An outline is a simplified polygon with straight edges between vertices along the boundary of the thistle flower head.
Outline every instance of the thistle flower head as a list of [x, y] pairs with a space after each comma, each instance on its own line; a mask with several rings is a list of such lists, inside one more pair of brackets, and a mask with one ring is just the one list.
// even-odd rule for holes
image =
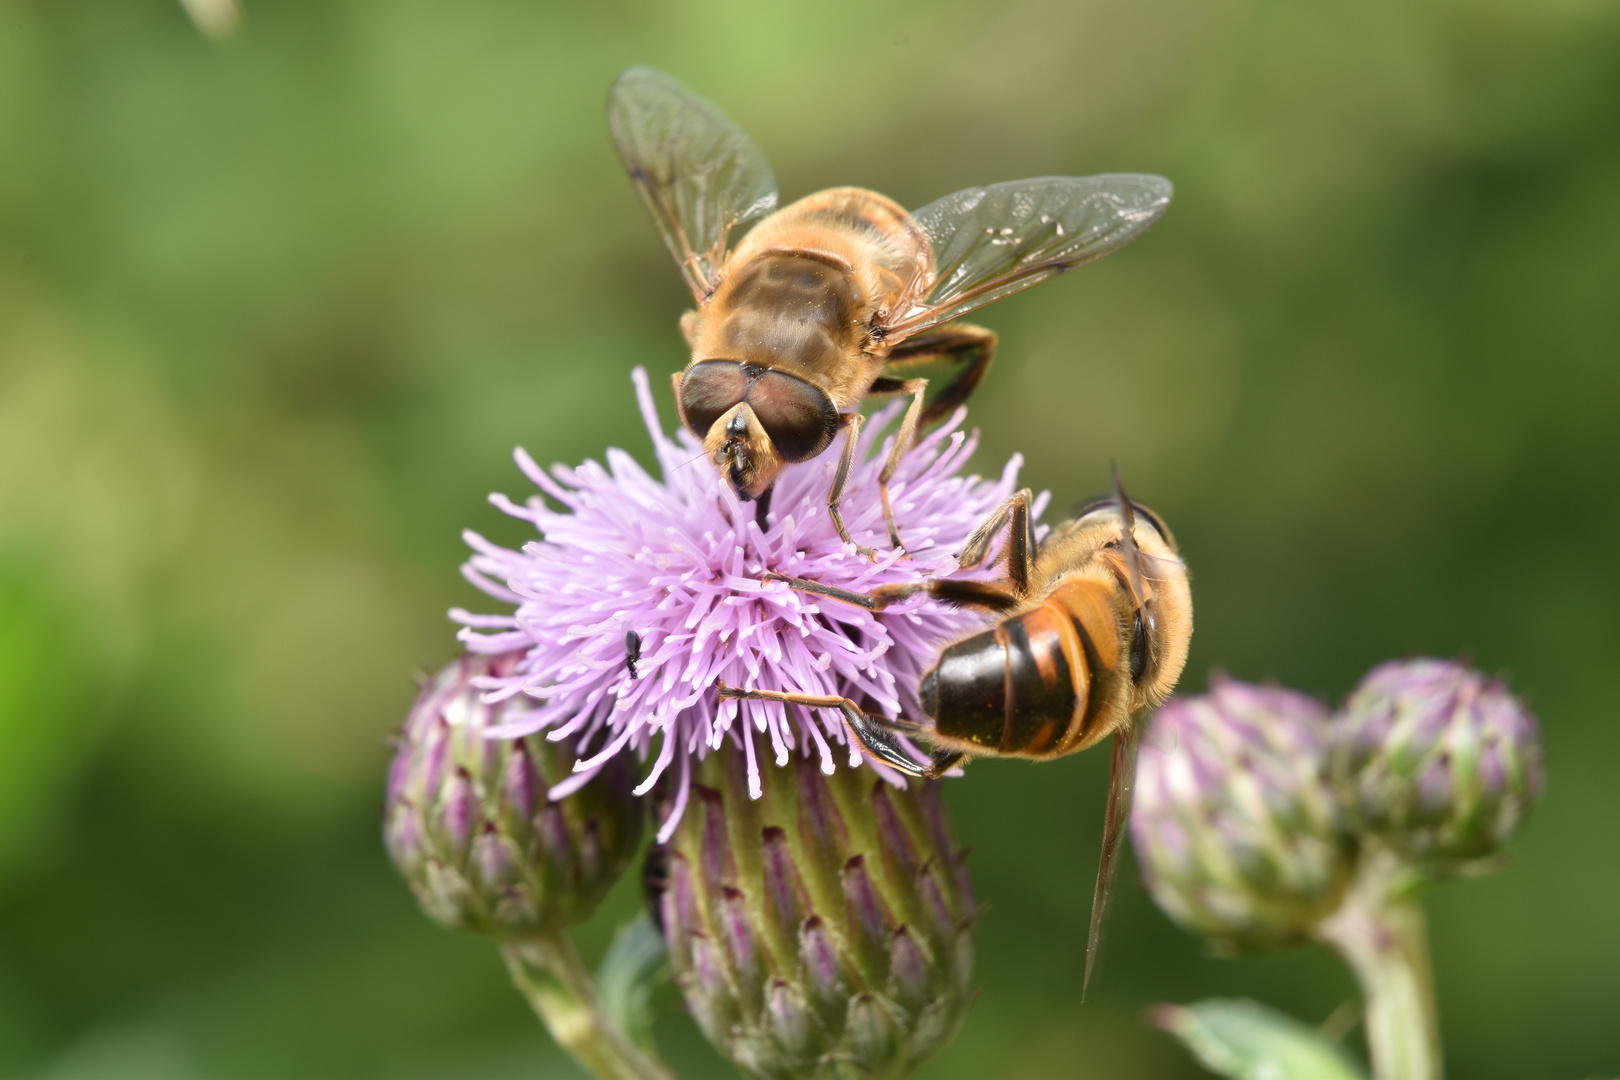
[[647, 869], [649, 899], [668, 946], [676, 980], [706, 1037], [731, 1061], [755, 1075], [773, 1078], [837, 1077], [848, 1080], [907, 1076], [952, 1038], [968, 1005], [975, 911], [970, 882], [948, 830], [936, 783], [894, 789], [870, 772], [839, 770], [828, 776], [796, 754], [759, 801], [750, 800], [742, 751], [727, 746], [698, 765], [692, 804], [667, 846], [653, 849]]
[[1141, 747], [1130, 831], [1149, 889], [1161, 907], [1182, 925], [1233, 947], [1264, 947], [1298, 940], [1338, 903], [1352, 867], [1353, 853], [1327, 780], [1328, 712], [1318, 701], [1292, 691], [1217, 678], [1205, 695], [1173, 699], [1153, 717]]
[[1469, 862], [1491, 855], [1505, 842], [1539, 795], [1543, 781], [1542, 747], [1536, 718], [1503, 685], [1456, 661], [1420, 659], [1389, 662], [1371, 670], [1348, 700], [1336, 725], [1332, 772], [1356, 827], [1378, 836], [1404, 855], [1437, 864]]
[[587, 917], [628, 865], [642, 835], [643, 807], [630, 793], [632, 781], [624, 763], [612, 763], [563, 800], [548, 799], [548, 787], [569, 776], [571, 747], [534, 737], [490, 738], [492, 728], [510, 724], [528, 703], [522, 699], [486, 705], [474, 681], [510, 673], [518, 658], [463, 656], [426, 684], [406, 720], [388, 783], [383, 834], [392, 859], [426, 911], [446, 925], [504, 937], [570, 925]]
[[[744, 753], [749, 794], [760, 797], [762, 756], [783, 767], [795, 753], [809, 755], [829, 775], [842, 757], [852, 768], [862, 762], [835, 712], [717, 698], [715, 684], [850, 697], [885, 715], [921, 718], [915, 688], [941, 643], [979, 624], [981, 618], [919, 597], [879, 613], [803, 594], [763, 577], [769, 571], [857, 591], [955, 569], [953, 554], [980, 520], [1015, 489], [1017, 457], [994, 482], [956, 475], [975, 445], [959, 428], [961, 412], [905, 454], [890, 485], [897, 524], [909, 558], [889, 549], [876, 483], [887, 452], [879, 434], [899, 413], [891, 407], [866, 425], [841, 505], [854, 540], [882, 552], [870, 561], [840, 541], [825, 506], [842, 439], [812, 461], [787, 467], [776, 480], [765, 528], [756, 523], [756, 503], [741, 503], [704, 457], [702, 445], [683, 429], [670, 439], [660, 425], [643, 370], [633, 378], [661, 474], [652, 476], [623, 451], [609, 450], [605, 463], [542, 470], [520, 450], [517, 464], [543, 494], [520, 504], [495, 495], [498, 508], [537, 527], [541, 537], [513, 551], [467, 533], [474, 554], [463, 570], [475, 585], [516, 610], [500, 616], [453, 611], [471, 652], [520, 654], [515, 667], [479, 680], [489, 702], [525, 695], [532, 707], [497, 726], [498, 733], [573, 740], [581, 749], [574, 776], [552, 790], [563, 795], [626, 751], [650, 759], [638, 795], [672, 769], [675, 793], [659, 835], [666, 840], [687, 805], [692, 762], [732, 739]], [[639, 659], [632, 670], [625, 651], [628, 633], [638, 635]]]

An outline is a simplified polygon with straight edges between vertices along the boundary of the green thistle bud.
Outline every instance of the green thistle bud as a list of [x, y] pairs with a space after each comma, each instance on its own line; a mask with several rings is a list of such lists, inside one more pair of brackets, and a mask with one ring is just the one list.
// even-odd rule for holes
[[626, 868], [640, 841], [643, 808], [630, 792], [632, 782], [622, 758], [615, 758], [580, 789], [555, 802], [547, 797], [549, 788], [567, 777], [575, 757], [572, 745], [532, 735], [517, 740], [486, 736], [488, 730], [527, 706], [522, 698], [486, 705], [472, 680], [485, 675], [509, 676], [520, 656], [462, 656], [427, 683], [407, 717], [389, 779], [383, 831], [390, 856], [425, 910], [440, 923], [503, 938], [569, 926], [586, 918]]
[[1369, 673], [1349, 699], [1337, 724], [1332, 771], [1355, 826], [1382, 839], [1401, 854], [1435, 865], [1461, 865], [1498, 852], [1538, 797], [1543, 783], [1542, 747], [1536, 718], [1502, 685], [1455, 661], [1422, 659], [1384, 663]]
[[814, 763], [794, 756], [756, 801], [749, 797], [744, 754], [728, 744], [699, 765], [684, 815], [670, 842], [648, 856], [649, 898], [668, 945], [676, 980], [705, 1035], [731, 1062], [760, 1077], [905, 1077], [953, 1038], [968, 1004], [976, 912], [963, 857], [951, 840], [937, 785], [912, 781], [907, 790], [894, 789], [866, 768], [823, 775]]
[[1139, 756], [1131, 833], [1145, 880], [1156, 901], [1174, 920], [1228, 948], [1262, 948], [1301, 941], [1339, 902], [1353, 869], [1353, 848], [1326, 777], [1328, 739], [1327, 709], [1313, 699], [1291, 691], [1217, 678], [1206, 695], [1172, 700], [1151, 720]]

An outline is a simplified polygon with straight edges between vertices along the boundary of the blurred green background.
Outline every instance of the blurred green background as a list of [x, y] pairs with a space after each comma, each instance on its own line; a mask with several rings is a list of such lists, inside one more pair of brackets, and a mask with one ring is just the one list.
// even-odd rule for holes
[[[1178, 185], [1166, 220], [1125, 253], [987, 310], [1003, 349], [975, 404], [986, 470], [1017, 449], [1060, 507], [1101, 486], [1116, 456], [1134, 492], [1172, 521], [1194, 571], [1198, 622], [1187, 689], [1218, 668], [1339, 698], [1374, 661], [1406, 653], [1468, 654], [1527, 694], [1545, 723], [1550, 785], [1505, 874], [1435, 889], [1428, 900], [1448, 1060], [1456, 1077], [1587, 1077], [1620, 1072], [1620, 729], [1612, 700], [1620, 638], [1620, 5], [1592, 0], [1318, 3], [1128, 0], [782, 5], [611, 0], [577, 8], [487, 0], [250, 0], [238, 34], [212, 44], [171, 0], [0, 0], [0, 1075], [52, 1079], [576, 1076], [509, 988], [493, 948], [429, 925], [385, 862], [377, 827], [387, 736], [413, 697], [412, 674], [452, 655], [448, 606], [485, 603], [457, 575], [463, 526], [516, 539], [484, 495], [524, 490], [509, 451], [572, 462], [617, 443], [646, 458], [626, 373], [678, 369], [683, 288], [612, 154], [601, 111], [609, 81], [631, 62], [663, 67], [730, 111], [767, 149], [787, 199], [842, 182], [872, 186], [913, 207], [968, 184], [1049, 173], [1160, 171]], [[1319, 953], [1217, 961], [1157, 912], [1127, 866], [1100, 988], [1079, 1007], [1083, 928], [1101, 820], [1106, 754], [1045, 765], [984, 762], [948, 793], [984, 902], [977, 1002], [959, 1039], [928, 1077], [1197, 1076], [1186, 1055], [1141, 1018], [1149, 1002], [1247, 993], [1316, 1021], [1353, 994], [1348, 975]], [[686, 1076], [726, 1075], [667, 994], [659, 1035]], [[592, 952], [637, 900], [627, 884], [580, 937]]]

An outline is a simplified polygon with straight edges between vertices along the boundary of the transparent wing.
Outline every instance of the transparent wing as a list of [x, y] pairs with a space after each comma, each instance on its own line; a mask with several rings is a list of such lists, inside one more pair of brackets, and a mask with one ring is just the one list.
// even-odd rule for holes
[[1115, 733], [1105, 827], [1087, 939], [1087, 948], [1082, 988], [1082, 1001], [1092, 981], [1100, 958], [1106, 916], [1125, 836], [1127, 832], [1134, 790], [1137, 754], [1144, 717], [1135, 717], [1130, 724]]
[[770, 212], [778, 201], [774, 178], [761, 150], [722, 112], [665, 74], [637, 66], [622, 73], [610, 92], [608, 106], [609, 126], [620, 157], [695, 296], [701, 301], [709, 294], [732, 228]]
[[1089, 177], [1048, 177], [1013, 181], [955, 192], [912, 214], [932, 244], [935, 275], [930, 289], [891, 327], [889, 332], [908, 335], [947, 321], [1120, 248], [1149, 228], [1166, 211], [1173, 186], [1163, 177], [1142, 174], [1108, 174]]

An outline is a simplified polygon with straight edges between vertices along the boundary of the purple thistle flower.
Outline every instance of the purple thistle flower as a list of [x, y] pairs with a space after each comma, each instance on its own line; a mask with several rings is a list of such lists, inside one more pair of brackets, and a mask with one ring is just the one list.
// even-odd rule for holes
[[[621, 752], [653, 761], [636, 793], [643, 794], [671, 768], [675, 793], [658, 838], [666, 841], [686, 808], [692, 755], [701, 758], [730, 738], [744, 750], [750, 796], [761, 796], [760, 755], [767, 754], [781, 767], [794, 752], [818, 757], [824, 774], [836, 770], [835, 744], [843, 744], [851, 768], [863, 760], [834, 710], [805, 710], [775, 702], [718, 700], [715, 684], [850, 697], [885, 715], [923, 718], [915, 696], [918, 680], [943, 643], [982, 625], [982, 617], [918, 597], [880, 613], [802, 594], [762, 576], [771, 571], [856, 591], [955, 570], [954, 554], [977, 523], [1014, 490], [1021, 459], [1015, 455], [995, 481], [956, 475], [977, 441], [959, 430], [965, 409], [922, 439], [902, 460], [891, 484], [895, 514], [910, 559], [888, 549], [876, 482], [888, 449], [877, 442], [900, 406], [881, 410], [864, 429], [842, 505], [852, 537], [881, 553], [871, 561], [840, 542], [825, 503], [842, 439], [816, 459], [786, 468], [775, 484], [767, 529], [756, 525], [756, 503], [742, 503], [707, 463], [701, 444], [683, 428], [672, 440], [662, 431], [643, 368], [632, 376], [662, 477], [653, 477], [622, 450], [609, 449], [606, 463], [543, 470], [521, 449], [515, 455], [519, 468], [561, 511], [536, 495], [520, 505], [499, 494], [491, 499], [504, 512], [534, 524], [543, 536], [512, 552], [468, 531], [464, 537], [475, 552], [463, 572], [480, 590], [517, 608], [510, 616], [451, 612], [469, 651], [486, 654], [523, 653], [513, 673], [481, 680], [491, 703], [524, 693], [538, 701], [491, 734], [513, 737], [540, 731], [581, 747], [573, 778], [551, 787], [551, 798], [563, 798]], [[626, 661], [626, 633], [642, 641], [634, 678]], [[902, 782], [888, 768], [873, 765], [892, 782]]]

